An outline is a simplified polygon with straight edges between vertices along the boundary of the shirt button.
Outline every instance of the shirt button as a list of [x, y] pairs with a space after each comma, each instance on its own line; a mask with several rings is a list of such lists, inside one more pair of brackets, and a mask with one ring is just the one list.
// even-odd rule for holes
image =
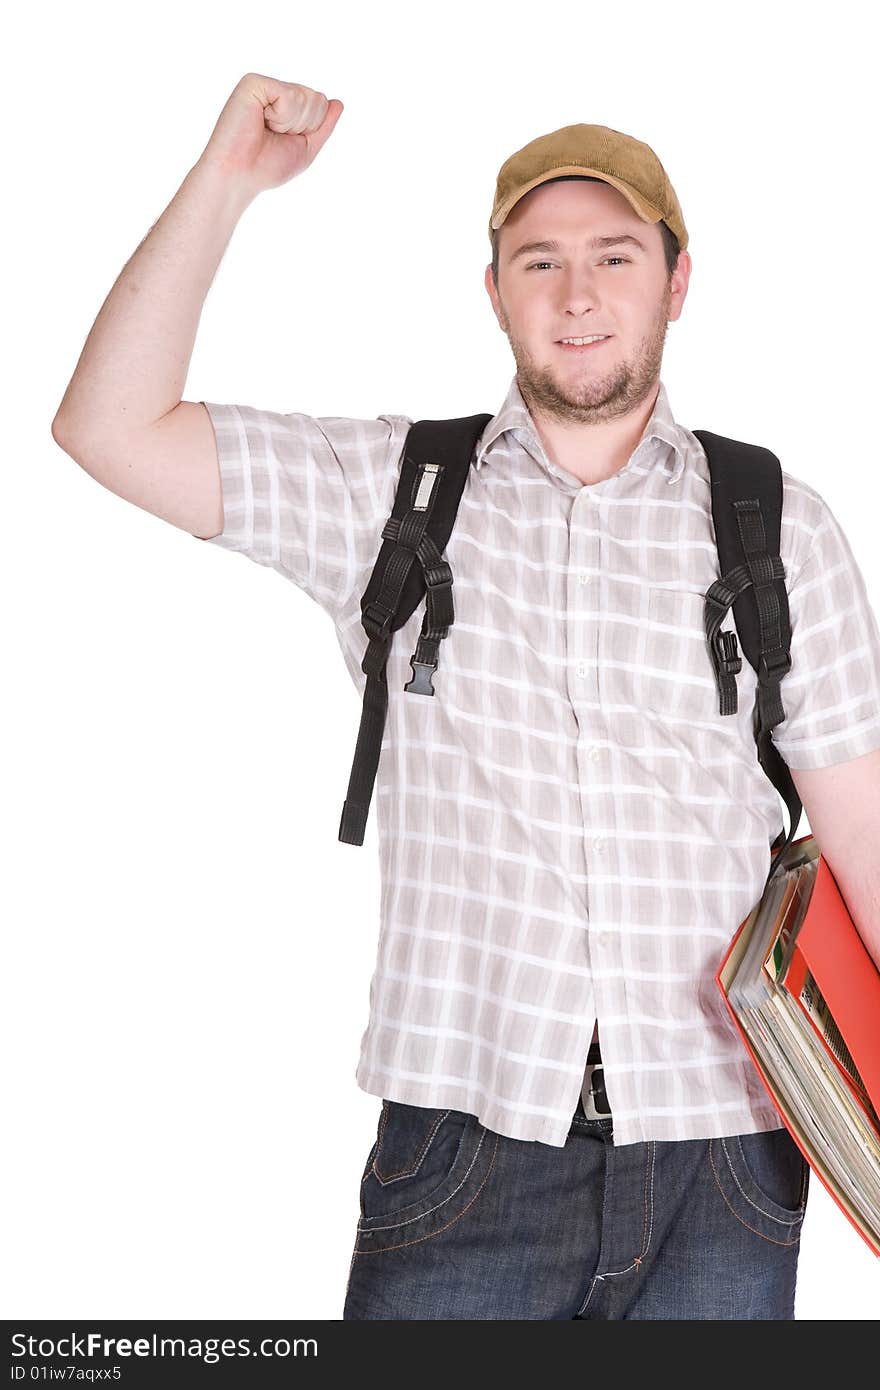
[[592, 762], [598, 761], [601, 755], [601, 751], [599, 747], [594, 745], [588, 751], [588, 756]]
[[579, 583], [583, 585], [587, 583], [589, 579], [589, 575], [587, 571], [581, 570], [578, 575]]
[[604, 850], [606, 841], [604, 836], [600, 835], [593, 838], [593, 847], [600, 852]]
[[600, 946], [607, 947], [611, 944], [612, 938], [611, 932], [602, 930], [598, 935], [598, 942]]
[[576, 669], [577, 675], [584, 678], [587, 674], [587, 663], [583, 661], [578, 661]]

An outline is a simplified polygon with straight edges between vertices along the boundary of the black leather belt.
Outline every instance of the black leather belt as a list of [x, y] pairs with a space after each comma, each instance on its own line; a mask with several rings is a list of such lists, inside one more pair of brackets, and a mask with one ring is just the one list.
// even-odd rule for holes
[[611, 1110], [604, 1085], [604, 1072], [599, 1043], [594, 1041], [590, 1044], [580, 1098], [578, 1104], [578, 1110], [587, 1118], [610, 1118]]

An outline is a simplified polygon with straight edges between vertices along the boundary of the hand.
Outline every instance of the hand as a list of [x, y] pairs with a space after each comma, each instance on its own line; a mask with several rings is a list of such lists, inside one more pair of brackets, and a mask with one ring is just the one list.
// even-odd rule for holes
[[248, 73], [240, 80], [224, 106], [199, 162], [219, 167], [227, 177], [241, 181], [253, 194], [282, 185], [310, 165], [332, 132], [343, 109], [342, 102], [301, 84], [289, 83], [255, 73]]

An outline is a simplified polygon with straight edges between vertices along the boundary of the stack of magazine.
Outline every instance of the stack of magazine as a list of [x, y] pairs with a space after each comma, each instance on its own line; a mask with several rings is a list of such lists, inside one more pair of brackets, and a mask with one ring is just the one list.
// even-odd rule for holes
[[755, 908], [738, 929], [717, 972], [716, 981], [768, 1094], [811, 1168], [873, 1252], [880, 1256], [880, 972], [859, 936], [831, 870], [812, 834], [793, 841]]

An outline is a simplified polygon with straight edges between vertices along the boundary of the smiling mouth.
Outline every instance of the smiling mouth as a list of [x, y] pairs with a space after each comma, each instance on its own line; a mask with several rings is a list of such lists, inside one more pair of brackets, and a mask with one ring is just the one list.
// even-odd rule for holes
[[606, 345], [608, 341], [611, 341], [612, 335], [609, 335], [599, 340], [586, 344], [575, 344], [558, 341], [556, 345], [571, 353], [586, 353], [602, 347]]

